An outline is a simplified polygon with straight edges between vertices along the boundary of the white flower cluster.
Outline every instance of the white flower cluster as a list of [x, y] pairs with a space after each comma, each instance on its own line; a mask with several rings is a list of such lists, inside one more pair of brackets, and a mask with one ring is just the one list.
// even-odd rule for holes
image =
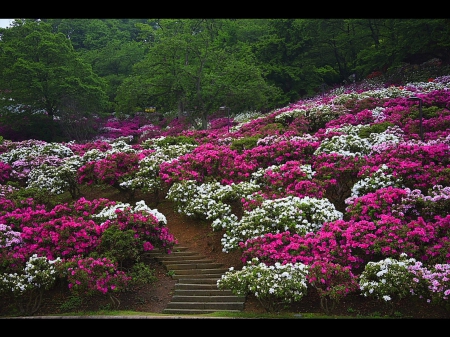
[[111, 144], [112, 148], [105, 152], [108, 154], [121, 153], [137, 153], [137, 150], [133, 149], [131, 145], [129, 145], [125, 140], [119, 139], [120, 140], [117, 139], [111, 142]]
[[258, 111], [249, 111], [245, 112], [242, 112], [237, 114], [233, 117], [233, 121], [236, 122], [241, 123], [245, 123], [251, 120], [264, 117], [263, 116], [262, 113]]
[[373, 117], [375, 122], [380, 122], [384, 121], [386, 117], [384, 113], [385, 109], [384, 107], [376, 107], [371, 111], [372, 113], [372, 117]]
[[11, 273], [12, 274], [4, 273], [0, 276], [0, 292], [11, 292], [17, 296], [21, 295], [26, 292], [35, 290], [36, 288], [46, 290], [51, 289], [56, 280], [56, 270], [53, 265], [56, 261], [60, 261], [60, 257], [55, 260], [49, 260], [45, 257], [38, 257], [37, 254], [32, 255], [26, 263], [23, 274]]
[[229, 269], [217, 282], [218, 289], [229, 289], [237, 295], [244, 296], [251, 294], [258, 298], [261, 302], [268, 310], [277, 309], [276, 303], [277, 299], [281, 304], [301, 300], [307, 293], [307, 276], [309, 267], [301, 263], [289, 263], [285, 264], [275, 263], [274, 265], [268, 266], [256, 258], [249, 262], [240, 270]]
[[54, 155], [60, 158], [64, 158], [69, 157], [74, 155], [73, 151], [69, 148], [59, 143], [52, 143], [54, 142], [46, 144], [41, 148], [41, 153], [45, 155], [50, 156]]
[[10, 165], [14, 162], [20, 160], [27, 161], [27, 160], [41, 156], [44, 145], [33, 145], [29, 146], [22, 146], [0, 154], [0, 161], [10, 164]]
[[68, 190], [72, 186], [76, 186], [76, 179], [77, 169], [65, 164], [56, 167], [44, 164], [32, 169], [29, 174], [26, 188], [30, 189], [31, 188], [42, 189], [53, 195], [57, 195], [62, 194]]
[[395, 178], [392, 174], [389, 173], [390, 171], [389, 167], [385, 164], [382, 164], [376, 171], [368, 176], [364, 177], [353, 185], [351, 192], [351, 197], [356, 197], [371, 193], [381, 188], [388, 187], [388, 186], [401, 187], [402, 183], [400, 179]]
[[[445, 90], [450, 89], [450, 83], [445, 83], [434, 81], [432, 82], [410, 82], [405, 84], [405, 87], [409, 89], [409, 88], [413, 88], [420, 91], [420, 92], [425, 93], [431, 92], [437, 90]], [[412, 95], [409, 96], [413, 96], [413, 93]]]
[[376, 149], [379, 145], [388, 146], [396, 145], [402, 141], [401, 136], [400, 134], [395, 131], [400, 130], [401, 133], [401, 130], [396, 126], [391, 128], [388, 128], [385, 132], [377, 133], [371, 133], [369, 136], [369, 144], [370, 142], [372, 149], [372, 153], [374, 148]]
[[345, 112], [345, 111], [340, 105], [328, 104], [316, 104], [314, 105], [313, 105], [307, 110], [306, 115], [308, 118], [313, 119], [315, 120], [320, 119], [321, 122], [325, 123], [330, 121], [335, 118], [339, 115]]
[[89, 162], [100, 160], [106, 158], [107, 154], [106, 152], [103, 152], [98, 149], [91, 149], [87, 151], [86, 151], [82, 157], [81, 158], [82, 163], [83, 165]]
[[160, 212], [156, 209], [152, 209], [147, 206], [144, 200], [142, 200], [137, 202], [133, 209], [129, 203], [124, 203], [120, 202], [108, 207], [106, 207], [96, 214], [93, 214], [91, 217], [99, 219], [104, 223], [106, 220], [117, 219], [116, 210], [121, 210], [130, 209], [134, 213], [146, 212], [156, 217], [160, 223], [167, 224], [167, 220], [165, 216]]
[[69, 157], [74, 155], [71, 149], [61, 144], [57, 143], [48, 143], [36, 144], [32, 143], [28, 146], [25, 145], [0, 154], [0, 161], [11, 164], [12, 163], [19, 160], [27, 160], [43, 156], [49, 157], [54, 156], [58, 158], [64, 158]]
[[260, 206], [250, 211], [245, 211], [239, 223], [230, 224], [221, 240], [224, 252], [228, 252], [238, 247], [239, 242], [252, 238], [258, 237], [268, 233], [278, 233], [286, 231], [303, 235], [309, 232], [315, 232], [321, 228], [323, 223], [338, 220], [343, 218], [343, 213], [336, 210], [334, 205], [326, 198], [322, 199], [307, 197], [301, 198], [294, 196], [287, 196], [287, 197], [271, 200], [264, 200]]
[[305, 116], [307, 112], [307, 110], [303, 109], [293, 109], [291, 110], [290, 110], [282, 112], [276, 116], [275, 117], [275, 122], [282, 123], [286, 121], [287, 119], [296, 118], [300, 116]]
[[371, 144], [369, 140], [365, 138], [362, 138], [357, 135], [350, 134], [346, 135], [333, 136], [329, 139], [324, 139], [318, 148], [315, 150], [314, 155], [317, 155], [321, 153], [336, 153], [345, 156], [363, 156], [369, 154], [371, 150]]
[[159, 137], [158, 139], [148, 140], [143, 144], [143, 148], [153, 149], [156, 151], [140, 160], [139, 165], [139, 170], [127, 180], [120, 183], [121, 187], [126, 189], [133, 190], [139, 189], [145, 192], [154, 191], [161, 187], [161, 180], [159, 177], [159, 170], [161, 163], [170, 161], [191, 151], [198, 146], [193, 144], [176, 144], [163, 146], [162, 141], [167, 137]]
[[364, 270], [359, 277], [359, 285], [362, 295], [366, 297], [373, 297], [384, 300], [386, 302], [396, 299], [401, 299], [411, 294], [411, 289], [415, 286], [414, 275], [407, 270], [411, 266], [415, 265], [416, 260], [413, 258], [408, 259], [406, 254], [402, 253], [399, 260], [391, 258], [387, 258], [383, 260], [376, 262], [371, 261], [367, 263]]
[[338, 94], [333, 100], [333, 104], [344, 104], [351, 100], [362, 100], [366, 98], [392, 98], [413, 96], [414, 92], [406, 89], [394, 86], [389, 87], [371, 90], [367, 90], [359, 93], [355, 91], [355, 92], [346, 93]]
[[194, 217], [207, 220], [213, 220], [231, 214], [231, 206], [223, 202], [225, 200], [231, 200], [237, 196], [230, 185], [222, 185], [217, 182], [213, 182], [197, 185], [196, 181], [190, 180], [174, 183], [170, 188], [166, 196], [167, 199], [175, 202], [177, 212], [182, 213], [190, 217]]

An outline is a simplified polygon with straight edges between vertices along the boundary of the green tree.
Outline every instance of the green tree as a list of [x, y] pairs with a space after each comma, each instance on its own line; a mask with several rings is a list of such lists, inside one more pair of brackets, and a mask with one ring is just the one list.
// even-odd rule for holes
[[[0, 105], [2, 116], [2, 122], [17, 126], [22, 121], [29, 121], [31, 117], [36, 115], [45, 116], [46, 131], [43, 135], [47, 141], [52, 141], [56, 135], [54, 121], [66, 117], [65, 111], [69, 110], [71, 118], [81, 118], [85, 119], [102, 113], [107, 101], [105, 82], [94, 73], [90, 65], [84, 62], [74, 50], [69, 39], [61, 33], [52, 33], [50, 25], [44, 22], [25, 20], [15, 20], [13, 27], [1, 30], [0, 51], [0, 87], [2, 98]], [[78, 116], [72, 113], [75, 106]], [[33, 128], [33, 124], [27, 126]]]
[[111, 113], [114, 109], [114, 103], [119, 87], [122, 83], [132, 72], [133, 66], [145, 57], [146, 47], [142, 42], [132, 41], [111, 40], [105, 47], [99, 49], [95, 49], [85, 53], [84, 52], [83, 59], [91, 65], [94, 72], [108, 83], [107, 92], [108, 99], [111, 104], [108, 109]]
[[113, 113], [116, 93], [118, 88], [125, 78], [131, 74], [133, 65], [142, 59], [146, 51], [146, 46], [145, 42], [140, 40], [138, 24], [148, 21], [144, 19], [45, 19], [44, 21], [52, 25], [52, 31], [56, 33], [62, 33], [71, 40], [75, 51], [77, 51], [85, 62], [91, 65], [94, 72], [107, 83], [107, 87], [106, 91], [109, 103], [107, 110]]
[[385, 72], [402, 66], [406, 63], [415, 64], [420, 64], [434, 58], [438, 58], [447, 64], [450, 62], [450, 41], [448, 37], [450, 33], [450, 19], [352, 19], [351, 21], [358, 25], [358, 39], [369, 43], [360, 46], [357, 56], [358, 65], [356, 70], [364, 76], [374, 71], [381, 71]]
[[311, 30], [305, 19], [273, 19], [268, 21], [267, 26], [267, 33], [259, 39], [259, 41], [253, 44], [252, 49], [256, 56], [258, 63], [263, 70], [266, 80], [270, 83], [282, 89], [284, 95], [280, 98], [279, 105], [284, 105], [290, 102], [294, 102], [303, 96], [313, 94], [315, 89], [324, 81], [324, 73], [331, 70], [329, 68], [319, 69], [320, 61], [310, 56], [311, 51], [317, 41], [315, 35], [311, 34]]
[[118, 110], [125, 113], [131, 113], [141, 110], [146, 106], [156, 106], [161, 110], [178, 112], [180, 117], [186, 111], [191, 122], [195, 124], [198, 119], [201, 121], [199, 127], [205, 129], [207, 125], [207, 117], [221, 106], [226, 105], [234, 112], [260, 108], [269, 105], [269, 97], [277, 93], [276, 88], [266, 84], [261, 71], [256, 65], [251, 52], [246, 44], [227, 44], [223, 33], [227, 20], [189, 19], [171, 19], [169, 20], [159, 20], [157, 28], [150, 34], [147, 28], [146, 33], [153, 41], [144, 60], [135, 64], [132, 76], [124, 80], [117, 95]]

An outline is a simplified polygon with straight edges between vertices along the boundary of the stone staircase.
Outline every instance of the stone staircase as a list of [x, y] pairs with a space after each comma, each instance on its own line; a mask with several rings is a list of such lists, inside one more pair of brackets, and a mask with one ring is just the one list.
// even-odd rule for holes
[[219, 311], [236, 312], [244, 310], [245, 296], [239, 296], [235, 295], [229, 290], [219, 290], [217, 287], [217, 281], [228, 269], [222, 265], [206, 258], [184, 246], [179, 245], [175, 245], [172, 254], [166, 254], [156, 249], [150, 252], [149, 256], [154, 258], [163, 264], [173, 278], [177, 281], [171, 302], [170, 301], [162, 313], [169, 314], [199, 314], [210, 313]]

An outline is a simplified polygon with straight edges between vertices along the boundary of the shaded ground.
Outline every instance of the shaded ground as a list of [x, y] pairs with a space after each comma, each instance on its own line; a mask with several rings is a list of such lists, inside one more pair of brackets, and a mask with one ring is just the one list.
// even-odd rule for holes
[[[151, 199], [143, 198], [151, 208], [156, 208], [166, 216], [168, 229], [178, 240], [180, 244], [188, 247], [228, 267], [232, 266], [239, 270], [242, 266], [239, 252], [229, 253], [222, 253], [221, 245], [222, 232], [214, 232], [208, 223], [194, 220], [173, 212], [173, 205], [166, 201], [155, 205]], [[162, 265], [151, 259], [146, 260], [155, 271], [158, 281], [152, 284], [117, 296], [120, 301], [119, 310], [129, 310], [141, 312], [148, 312], [161, 313], [170, 301], [176, 281], [172, 279]], [[107, 297], [101, 296], [91, 298], [80, 304], [77, 298], [73, 298], [65, 287], [59, 286], [46, 295], [40, 310], [34, 315], [52, 315], [77, 311], [93, 311], [111, 308], [112, 304]], [[378, 317], [387, 315], [389, 311], [383, 304], [376, 301], [367, 299], [360, 295], [353, 295], [347, 297], [337, 305], [331, 314], [356, 317], [361, 316], [371, 316]], [[394, 317], [401, 318], [450, 318], [450, 312], [440, 307], [417, 301], [407, 300], [398, 303], [394, 310]], [[311, 289], [301, 301], [293, 304], [283, 310], [287, 312], [302, 313], [323, 313], [320, 307], [320, 301], [315, 291]], [[245, 306], [244, 312], [261, 313], [265, 312], [255, 297], [248, 296]], [[10, 298], [4, 297], [0, 299], [0, 316], [9, 316], [13, 310]], [[118, 196], [106, 196], [111, 199], [118, 200]]]

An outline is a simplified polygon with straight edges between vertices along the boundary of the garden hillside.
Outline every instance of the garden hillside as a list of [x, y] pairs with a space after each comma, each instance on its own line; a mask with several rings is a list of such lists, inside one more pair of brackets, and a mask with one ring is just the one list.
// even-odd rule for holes
[[[169, 229], [166, 216], [159, 206], [169, 202], [177, 214], [208, 225], [212, 233], [220, 233], [221, 253], [239, 255], [240, 264], [231, 267], [216, 284], [219, 289], [231, 289], [234, 293], [253, 296], [267, 312], [278, 312], [289, 305], [301, 303], [309, 294], [315, 294], [323, 313], [330, 314], [348, 298], [356, 296], [385, 305], [390, 315], [396, 315], [399, 303], [406, 299], [429, 308], [439, 308], [450, 318], [450, 76], [440, 76], [424, 82], [407, 82], [400, 85], [385, 85], [379, 78], [345, 85], [267, 113], [219, 111], [209, 119], [207, 130], [196, 130], [182, 118], [173, 119], [166, 125], [158, 125], [151, 113], [121, 119], [111, 118], [96, 139], [90, 142], [49, 143], [32, 139], [18, 142], [2, 139], [0, 146], [0, 294], [14, 300], [10, 315], [32, 315], [38, 312], [43, 300], [56, 287], [63, 287], [81, 301], [94, 296], [105, 296], [117, 308], [119, 295], [155, 281], [155, 275], [145, 261], [147, 253], [157, 248], [170, 254], [178, 240]], [[89, 188], [115, 190], [120, 198], [101, 197], [91, 198], [86, 192]]]

